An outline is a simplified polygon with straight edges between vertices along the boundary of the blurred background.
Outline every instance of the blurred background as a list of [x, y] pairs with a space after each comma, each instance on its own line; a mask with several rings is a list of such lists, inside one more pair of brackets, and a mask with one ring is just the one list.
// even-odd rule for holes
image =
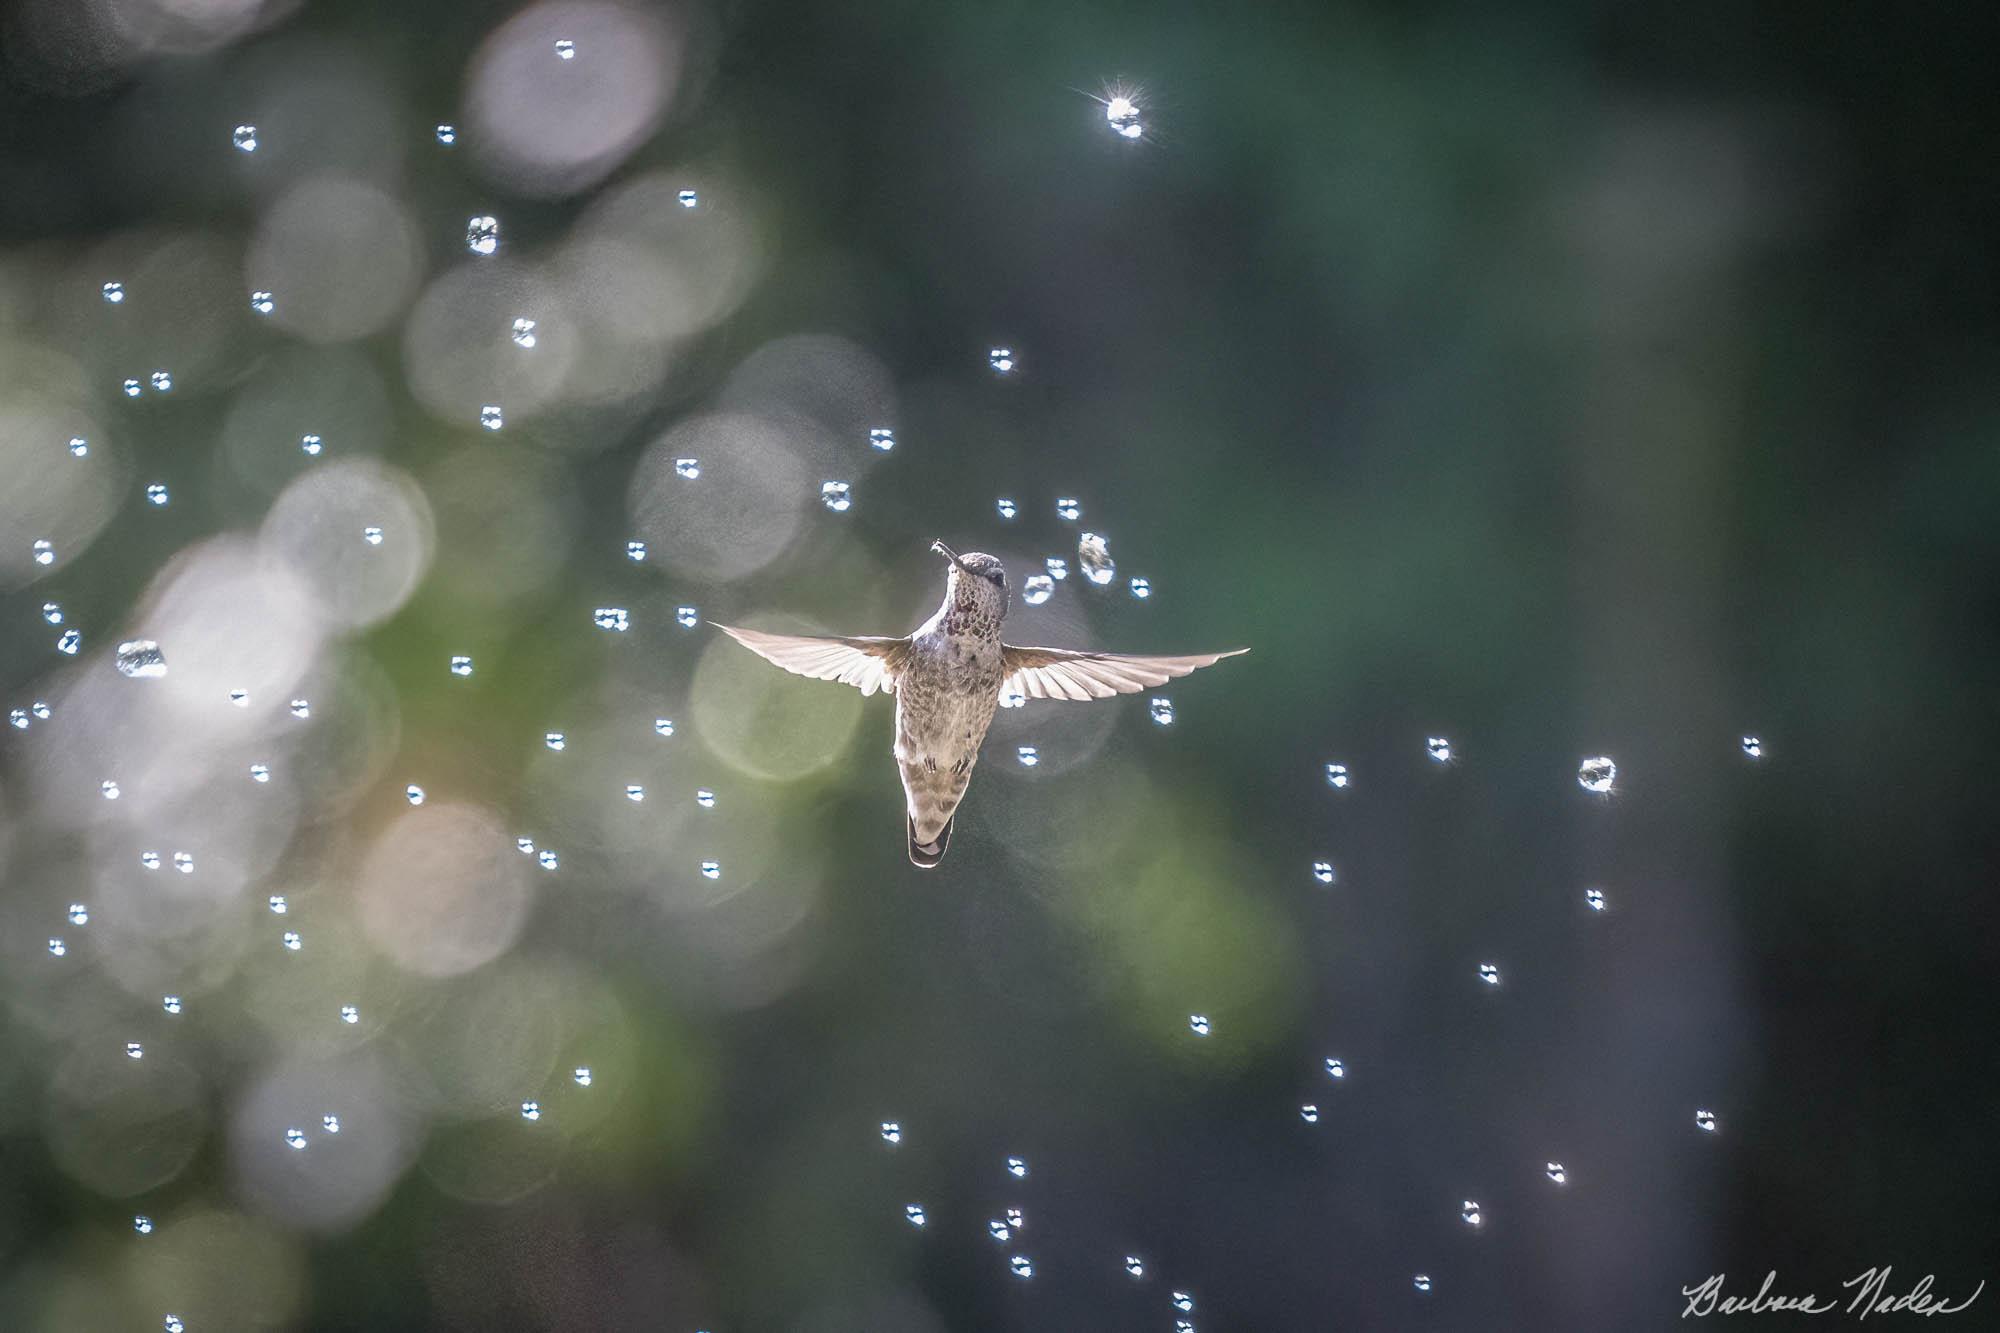
[[[1703, 1277], [1826, 1293], [1871, 1264], [1962, 1298], [1992, 1261], [1996, 826], [1975, 763], [1995, 737], [2000, 197], [1991, 7], [1678, 4], [1207, 6], [204, 0], [10, 0], [0, 11], [0, 998], [0, 1324], [19, 1329], [1548, 1329], [1667, 1328]], [[780, 674], [705, 625], [902, 634], [942, 590], [932, 538], [1000, 555], [1014, 576], [1013, 641], [1148, 652], [1255, 651], [1145, 697], [1002, 711], [942, 869], [908, 866], [885, 699]]]

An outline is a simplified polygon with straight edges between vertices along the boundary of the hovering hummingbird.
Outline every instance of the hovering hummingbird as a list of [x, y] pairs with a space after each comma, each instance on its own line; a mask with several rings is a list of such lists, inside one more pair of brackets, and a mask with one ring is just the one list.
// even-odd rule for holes
[[773, 634], [719, 625], [732, 638], [785, 670], [807, 677], [855, 685], [867, 696], [881, 689], [896, 693], [894, 756], [899, 764], [906, 796], [908, 852], [919, 868], [934, 868], [944, 856], [957, 809], [1002, 694], [1083, 701], [1142, 691], [1247, 650], [1182, 656], [1144, 656], [1007, 645], [1000, 640], [1001, 624], [1010, 607], [1009, 582], [999, 559], [984, 553], [957, 554], [939, 540], [930, 548], [950, 562], [944, 601], [927, 621], [907, 637], [817, 637]]

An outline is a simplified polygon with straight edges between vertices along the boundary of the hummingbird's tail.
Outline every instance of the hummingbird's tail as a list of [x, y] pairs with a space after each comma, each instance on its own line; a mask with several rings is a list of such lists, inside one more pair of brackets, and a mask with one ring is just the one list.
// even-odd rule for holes
[[949, 844], [951, 831], [955, 819], [947, 820], [935, 838], [929, 842], [918, 842], [914, 822], [906, 817], [906, 825], [908, 832], [908, 849], [911, 862], [919, 868], [935, 868], [942, 860]]

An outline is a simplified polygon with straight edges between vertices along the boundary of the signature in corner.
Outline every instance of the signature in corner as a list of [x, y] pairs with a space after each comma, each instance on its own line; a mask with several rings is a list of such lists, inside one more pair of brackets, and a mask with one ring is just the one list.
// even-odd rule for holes
[[1822, 1299], [1815, 1294], [1775, 1295], [1776, 1270], [1769, 1270], [1754, 1297], [1724, 1296], [1725, 1274], [1716, 1273], [1694, 1286], [1681, 1289], [1687, 1303], [1680, 1317], [1705, 1317], [1712, 1314], [1749, 1314], [1787, 1312], [1819, 1315], [1840, 1311], [1861, 1321], [1872, 1314], [1906, 1313], [1926, 1316], [1955, 1314], [1969, 1308], [1984, 1290], [1983, 1278], [1971, 1294], [1955, 1305], [1944, 1297], [1930, 1294], [1935, 1275], [1927, 1274], [1907, 1292], [1896, 1296], [1887, 1292], [1892, 1266], [1870, 1267], [1840, 1285], [1855, 1292], [1845, 1303], [1833, 1298]]

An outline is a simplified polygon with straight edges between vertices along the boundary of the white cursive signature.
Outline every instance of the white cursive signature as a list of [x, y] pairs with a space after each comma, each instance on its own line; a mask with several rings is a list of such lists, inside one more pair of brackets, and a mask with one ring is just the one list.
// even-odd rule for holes
[[1815, 1294], [1775, 1295], [1776, 1270], [1768, 1271], [1754, 1297], [1724, 1296], [1725, 1274], [1715, 1273], [1696, 1286], [1681, 1289], [1687, 1304], [1680, 1317], [1705, 1317], [1712, 1314], [1752, 1314], [1774, 1312], [1821, 1314], [1841, 1311], [1861, 1321], [1871, 1314], [1909, 1313], [1926, 1316], [1958, 1313], [1971, 1306], [1983, 1291], [1983, 1278], [1969, 1296], [1954, 1306], [1944, 1297], [1929, 1294], [1935, 1275], [1927, 1274], [1903, 1295], [1892, 1295], [1886, 1289], [1892, 1270], [1891, 1266], [1871, 1267], [1842, 1283], [1843, 1289], [1854, 1289], [1854, 1295], [1844, 1304], [1835, 1298], [1822, 1299]]

